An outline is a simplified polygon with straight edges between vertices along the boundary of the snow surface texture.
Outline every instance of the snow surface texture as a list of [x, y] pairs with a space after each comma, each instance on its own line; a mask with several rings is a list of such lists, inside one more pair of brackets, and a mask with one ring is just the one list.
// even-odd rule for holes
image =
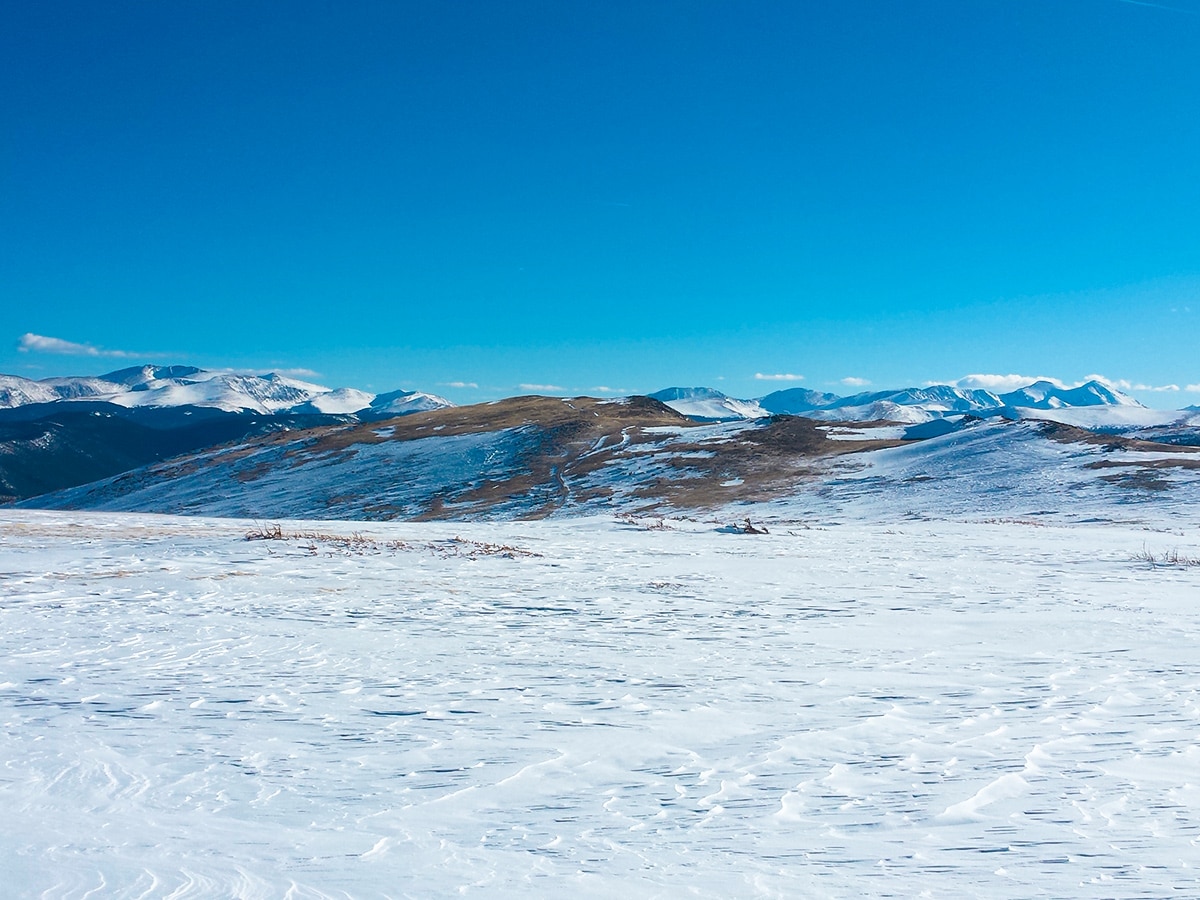
[[[1155, 487], [1147, 488], [1107, 481], [1124, 467], [1190, 459], [1172, 453], [1128, 451], [1118, 453], [1097, 443], [1061, 442], [1045, 438], [1038, 423], [983, 423], [913, 444], [837, 459], [825, 480], [813, 491], [801, 491], [754, 511], [763, 516], [769, 508], [787, 516], [840, 516], [849, 521], [885, 521], [955, 517], [967, 519], [1018, 517], [1058, 523], [1104, 521], [1151, 524], [1167, 521], [1200, 528], [1200, 469], [1171, 467], [1154, 470]], [[1122, 468], [1092, 468], [1115, 460]]]
[[1200, 568], [1153, 566], [1133, 558], [1145, 548], [1200, 557], [1200, 536], [1113, 525], [1035, 527], [1018, 523], [784, 524], [758, 537], [718, 532], [715, 523], [584, 520], [469, 525], [281, 523], [281, 531], [343, 534], [245, 542], [246, 522], [108, 514], [0, 511], [0, 867], [13, 896], [700, 897], [1200, 896]]

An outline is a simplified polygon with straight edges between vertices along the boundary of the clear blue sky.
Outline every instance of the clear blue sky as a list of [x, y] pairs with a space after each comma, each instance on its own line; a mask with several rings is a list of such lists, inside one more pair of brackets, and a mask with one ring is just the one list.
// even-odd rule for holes
[[142, 361], [259, 369], [311, 369], [330, 386], [430, 389], [463, 403], [552, 385], [575, 394], [706, 384], [743, 397], [793, 385], [850, 392], [842, 378], [893, 388], [978, 374], [1050, 375], [1072, 383], [1094, 373], [1132, 383], [1144, 403], [1176, 407], [1200, 401], [1200, 0], [964, 0], [728, 2], [629, 0], [422, 2], [26, 2], [6, 0], [0, 12], [0, 371], [31, 376], [96, 373]]

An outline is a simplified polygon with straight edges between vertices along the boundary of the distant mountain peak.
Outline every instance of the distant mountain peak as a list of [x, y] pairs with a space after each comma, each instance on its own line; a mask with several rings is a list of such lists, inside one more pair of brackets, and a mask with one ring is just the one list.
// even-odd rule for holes
[[764, 409], [775, 414], [796, 414], [824, 407], [841, 399], [840, 395], [798, 387], [773, 392], [760, 399], [758, 404]]
[[728, 399], [724, 393], [708, 387], [670, 387], [648, 395], [652, 398], [665, 403], [669, 401], [721, 400]]
[[674, 410], [694, 420], [715, 422], [759, 418], [770, 414], [755, 401], [732, 398], [717, 390], [705, 387], [672, 387], [648, 395], [652, 399], [657, 400]]
[[208, 370], [183, 365], [128, 367], [99, 376], [49, 378], [39, 381], [13, 376], [0, 376], [0, 409], [38, 404], [101, 401], [124, 407], [201, 407], [233, 412], [247, 411], [266, 415], [289, 414], [353, 415], [364, 411], [372, 417], [393, 416], [454, 405], [443, 398], [415, 391], [397, 391], [381, 396], [350, 388], [332, 389], [276, 373], [259, 374]]
[[1073, 388], [1067, 388], [1045, 380], [1039, 380], [1023, 388], [1001, 395], [1000, 399], [1008, 406], [1038, 409], [1055, 409], [1073, 407], [1102, 406], [1128, 406], [1141, 407], [1142, 405], [1132, 398], [1096, 380], [1092, 380]]
[[866, 421], [886, 420], [915, 424], [955, 415], [999, 415], [1003, 409], [1051, 410], [1084, 407], [1142, 407], [1137, 401], [1095, 379], [1073, 388], [1065, 388], [1053, 382], [1042, 380], [1001, 396], [986, 390], [936, 384], [892, 390], [876, 390], [845, 396], [799, 387], [777, 391], [755, 400], [735, 400], [714, 389], [705, 387], [672, 387], [649, 395], [693, 419], [721, 421], [775, 414], [796, 415], [822, 420]]
[[146, 365], [126, 368], [114, 371], [98, 377], [100, 380], [130, 387], [134, 385], [169, 379], [183, 379], [200, 373], [204, 370], [195, 367], [182, 365], [171, 365], [165, 366]]

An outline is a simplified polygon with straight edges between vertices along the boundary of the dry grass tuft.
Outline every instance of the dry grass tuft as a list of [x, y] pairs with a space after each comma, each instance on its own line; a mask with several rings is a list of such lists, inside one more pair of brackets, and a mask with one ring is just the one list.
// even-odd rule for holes
[[473, 559], [491, 556], [513, 559], [541, 555], [512, 545], [469, 540], [456, 536], [446, 540], [418, 543], [401, 540], [381, 540], [367, 536], [357, 531], [347, 535], [311, 531], [301, 532], [285, 532], [279, 524], [267, 526], [257, 526], [246, 533], [245, 540], [250, 541], [264, 540], [290, 542], [303, 542], [301, 548], [315, 554], [323, 550], [358, 555], [375, 554], [385, 552], [400, 552], [425, 551], [440, 556]]
[[654, 531], [670, 531], [675, 529], [665, 519], [661, 518], [654, 519], [646, 518], [641, 518], [631, 513], [625, 513], [617, 516], [616, 520], [622, 524], [639, 530]]
[[1144, 545], [1142, 551], [1134, 555], [1133, 560], [1141, 562], [1148, 562], [1152, 567], [1165, 566], [1190, 567], [1200, 567], [1200, 557], [1191, 557], [1180, 553], [1177, 549], [1157, 554], [1151, 551]]

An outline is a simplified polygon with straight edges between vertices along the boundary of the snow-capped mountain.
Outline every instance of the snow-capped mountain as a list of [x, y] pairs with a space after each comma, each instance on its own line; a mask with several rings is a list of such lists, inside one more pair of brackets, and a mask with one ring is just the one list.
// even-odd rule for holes
[[92, 481], [167, 458], [263, 434], [386, 419], [453, 405], [443, 398], [417, 391], [396, 391], [378, 395], [350, 388], [330, 388], [274, 373], [265, 375], [208, 371], [188, 366], [144, 366], [123, 369], [100, 376], [34, 379], [0, 375], [0, 503]]
[[758, 400], [760, 407], [772, 414], [787, 414], [796, 415], [824, 407], [841, 399], [839, 395], [802, 388], [792, 388], [774, 392]]
[[38, 381], [10, 375], [0, 375], [0, 409], [72, 399], [89, 399], [116, 390], [113, 384], [98, 378], [51, 378]]
[[[731, 398], [710, 388], [673, 388], [651, 395], [691, 418], [707, 421], [727, 421], [773, 414], [794, 415], [826, 421], [890, 421], [908, 424], [919, 424], [946, 417], [965, 414], [980, 416], [1006, 415], [1012, 418], [1051, 418], [1045, 412], [1081, 408], [1098, 409], [1145, 410], [1137, 401], [1094, 380], [1075, 388], [1063, 388], [1046, 381], [1040, 381], [1019, 390], [1000, 395], [984, 390], [941, 385], [866, 392], [845, 396], [799, 388], [778, 391], [757, 399], [742, 400]], [[1149, 424], [1145, 416], [1130, 416], [1126, 413], [1113, 416], [1114, 424], [1124, 424], [1127, 418], [1139, 424]]]
[[453, 406], [450, 402], [438, 396], [420, 391], [394, 391], [375, 396], [370, 404], [370, 411], [373, 415], [383, 417], [399, 416]]
[[451, 406], [449, 401], [431, 394], [400, 391], [379, 395], [348, 388], [333, 389], [275, 373], [263, 375], [205, 370], [188, 366], [147, 366], [127, 368], [96, 377], [50, 378], [36, 381], [15, 376], [0, 376], [0, 409], [47, 402], [99, 401], [129, 408], [194, 406], [236, 412], [344, 415], [362, 413], [370, 415], [402, 415], [408, 412]]
[[1063, 388], [1047, 381], [1038, 381], [1021, 389], [999, 396], [1004, 405], [1020, 408], [1041, 409], [1054, 409], [1090, 406], [1142, 406], [1136, 401], [1094, 380], [1075, 388]]
[[713, 422], [759, 418], [771, 414], [754, 400], [741, 400], [730, 397], [714, 389], [702, 387], [685, 388], [681, 387], [672, 387], [650, 394], [651, 398], [658, 400], [678, 412], [695, 420]]

